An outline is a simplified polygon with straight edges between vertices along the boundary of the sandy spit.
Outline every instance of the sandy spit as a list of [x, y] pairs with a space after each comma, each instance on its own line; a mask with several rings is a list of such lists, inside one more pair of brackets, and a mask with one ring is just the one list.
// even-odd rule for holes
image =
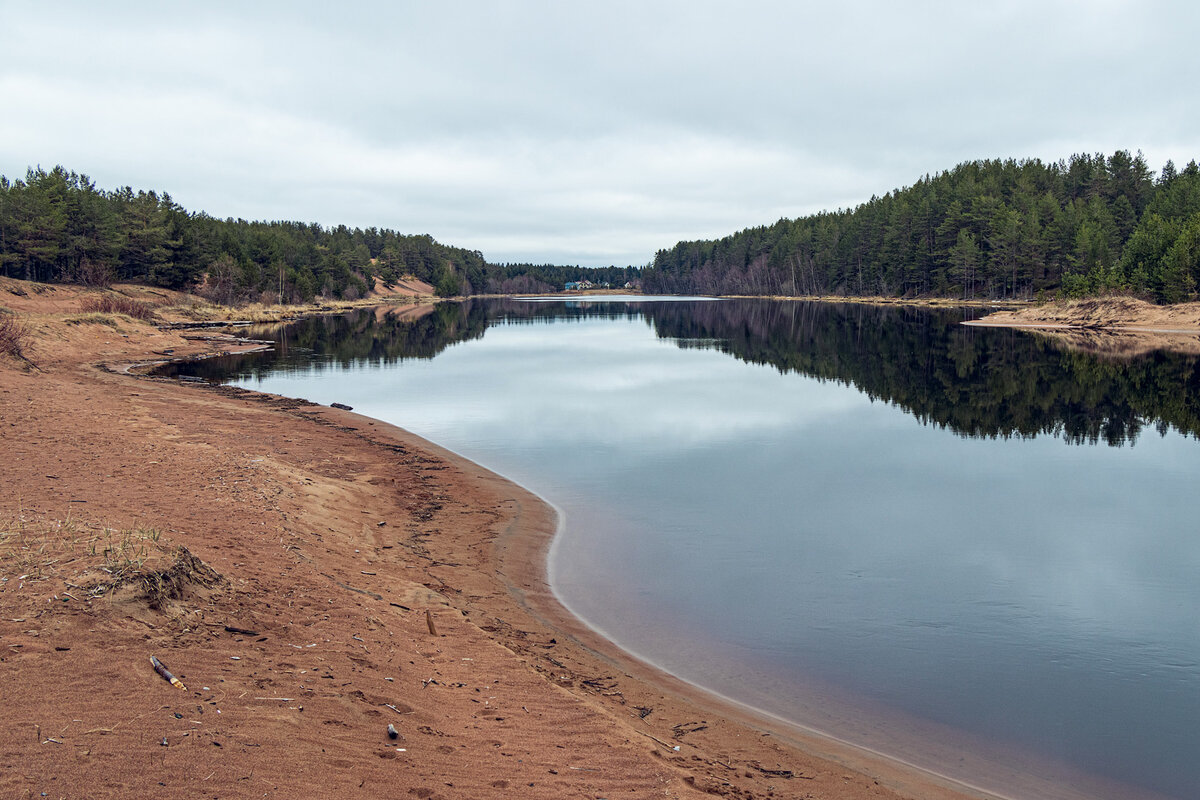
[[1087, 352], [1109, 358], [1124, 359], [1139, 357], [1156, 350], [1165, 350], [1200, 356], [1200, 302], [1161, 306], [1130, 297], [1106, 297], [1029, 306], [1014, 310], [1001, 310], [965, 324], [971, 325], [1030, 329], [1053, 340], [1065, 348]]

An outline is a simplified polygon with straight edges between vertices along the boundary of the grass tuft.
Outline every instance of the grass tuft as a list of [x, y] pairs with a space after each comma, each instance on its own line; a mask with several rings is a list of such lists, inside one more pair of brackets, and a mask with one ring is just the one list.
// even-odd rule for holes
[[29, 329], [23, 321], [10, 314], [0, 314], [0, 355], [10, 356], [19, 359], [25, 360], [24, 350], [28, 343], [29, 335]]
[[89, 555], [100, 557], [103, 561], [103, 569], [119, 579], [141, 571], [147, 559], [155, 552], [160, 536], [159, 530], [139, 525], [131, 529], [118, 530], [103, 528], [101, 534], [89, 542]]
[[117, 315], [95, 312], [90, 312], [65, 318], [64, 322], [71, 325], [90, 324], [100, 324], [115, 328], [119, 328]]
[[140, 525], [123, 529], [95, 526], [68, 518], [64, 520], [30, 519], [22, 515], [0, 522], [0, 591], [24, 592], [29, 609], [40, 603], [39, 596], [52, 595], [54, 599], [89, 600], [103, 596], [120, 603], [135, 598], [154, 610], [184, 621], [187, 614], [171, 601], [182, 600], [199, 590], [202, 599], [205, 591], [228, 586], [226, 579], [182, 546], [171, 547], [162, 541], [158, 529]]
[[81, 311], [105, 314], [121, 314], [138, 320], [151, 320], [155, 318], [155, 311], [151, 306], [145, 303], [122, 295], [106, 293], [88, 296], [81, 301]]
[[137, 575], [142, 571], [148, 559], [168, 552], [160, 542], [160, 531], [140, 524], [128, 529], [90, 526], [69, 516], [64, 519], [44, 519], [30, 520], [21, 514], [0, 524], [0, 578], [34, 580], [48, 579], [70, 564], [75, 564], [71, 575], [78, 578], [78, 572], [100, 571], [106, 574], [106, 582], [119, 582]]

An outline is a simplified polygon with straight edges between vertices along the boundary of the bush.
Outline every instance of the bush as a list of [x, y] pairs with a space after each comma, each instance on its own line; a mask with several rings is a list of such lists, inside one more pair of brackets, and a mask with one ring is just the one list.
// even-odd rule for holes
[[237, 291], [238, 265], [230, 255], [224, 254], [209, 265], [202, 284], [199, 290], [199, 294], [215, 304], [228, 306], [233, 304]]
[[459, 295], [462, 291], [462, 285], [460, 280], [456, 275], [451, 272], [445, 272], [437, 283], [435, 290], [436, 295], [442, 297], [451, 297]]
[[25, 358], [24, 349], [28, 342], [29, 331], [25, 324], [20, 320], [8, 313], [0, 313], [0, 355], [6, 355], [21, 359]]
[[85, 286], [96, 288], [106, 288], [111, 284], [113, 276], [110, 267], [105, 263], [83, 258], [80, 262], [73, 275], [75, 282]]
[[81, 310], [86, 312], [122, 314], [140, 320], [148, 320], [153, 319], [155, 315], [153, 309], [147, 304], [122, 295], [110, 294], [101, 294], [85, 297], [81, 304]]
[[1062, 292], [1067, 298], [1074, 299], [1081, 298], [1090, 294], [1095, 290], [1091, 282], [1086, 275], [1075, 273], [1067, 273], [1062, 276], [1061, 283]]

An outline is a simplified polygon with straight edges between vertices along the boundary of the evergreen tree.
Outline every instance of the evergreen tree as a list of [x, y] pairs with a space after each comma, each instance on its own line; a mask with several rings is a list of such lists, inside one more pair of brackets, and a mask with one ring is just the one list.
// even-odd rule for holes
[[976, 290], [978, 283], [982, 256], [974, 235], [968, 230], [960, 228], [956, 243], [950, 252], [950, 266], [949, 273], [963, 288], [963, 299], [973, 299], [976, 295]]
[[1200, 214], [1196, 214], [1186, 221], [1177, 237], [1163, 257], [1159, 293], [1164, 301], [1170, 303], [1180, 302], [1191, 299], [1196, 289], [1197, 281], [1200, 276]]

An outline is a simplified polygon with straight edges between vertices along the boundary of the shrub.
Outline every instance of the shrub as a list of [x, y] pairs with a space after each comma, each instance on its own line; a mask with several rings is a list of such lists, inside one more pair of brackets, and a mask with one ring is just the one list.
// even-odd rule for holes
[[136, 319], [149, 320], [155, 317], [153, 309], [148, 305], [140, 301], [117, 294], [99, 294], [84, 298], [81, 304], [82, 311], [86, 312], [123, 314]]
[[24, 360], [24, 349], [28, 342], [29, 331], [25, 324], [14, 316], [6, 313], [0, 313], [0, 355], [5, 355]]
[[75, 282], [85, 286], [99, 288], [106, 288], [112, 283], [113, 275], [110, 267], [106, 263], [83, 258], [74, 272]]

